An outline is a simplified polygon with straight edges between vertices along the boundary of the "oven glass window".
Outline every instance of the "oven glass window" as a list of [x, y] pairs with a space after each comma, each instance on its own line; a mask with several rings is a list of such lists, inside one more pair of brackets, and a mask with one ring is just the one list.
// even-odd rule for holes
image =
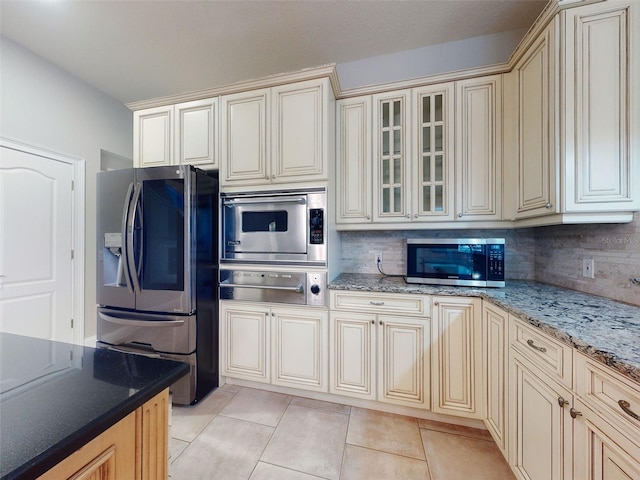
[[252, 211], [242, 212], [242, 232], [248, 233], [255, 232], [284, 232], [288, 231], [288, 212], [285, 210], [281, 210], [277, 211]]

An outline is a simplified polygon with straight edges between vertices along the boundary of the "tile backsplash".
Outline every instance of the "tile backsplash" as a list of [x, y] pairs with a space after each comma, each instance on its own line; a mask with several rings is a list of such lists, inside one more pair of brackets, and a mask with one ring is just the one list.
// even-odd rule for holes
[[[636, 211], [633, 222], [624, 224], [572, 225], [541, 227], [534, 229], [536, 250], [535, 261], [535, 278], [543, 282], [606, 297], [640, 306], [640, 286], [632, 283], [631, 278], [640, 277], [640, 213]], [[585, 278], [582, 274], [583, 259], [594, 259], [594, 278]]]
[[[405, 274], [406, 250], [405, 242], [407, 238], [471, 238], [497, 237], [506, 239], [506, 279], [534, 280], [589, 293], [640, 306], [640, 286], [632, 283], [631, 278], [640, 277], [640, 213], [636, 213], [633, 222], [626, 224], [570, 225], [517, 229], [483, 230], [408, 230], [341, 232], [343, 271], [351, 273], [378, 273], [374, 257], [375, 253], [382, 253], [383, 259], [382, 270], [388, 274]], [[593, 259], [595, 279], [582, 277], [582, 262], [584, 258]]]

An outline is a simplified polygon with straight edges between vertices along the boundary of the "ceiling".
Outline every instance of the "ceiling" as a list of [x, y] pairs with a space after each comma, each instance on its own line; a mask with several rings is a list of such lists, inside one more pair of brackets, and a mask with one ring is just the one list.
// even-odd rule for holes
[[252, 79], [333, 63], [338, 64], [473, 37], [529, 27], [548, 0], [204, 0], [124, 1], [102, 0], [0, 0], [0, 33], [124, 103], [212, 88]]

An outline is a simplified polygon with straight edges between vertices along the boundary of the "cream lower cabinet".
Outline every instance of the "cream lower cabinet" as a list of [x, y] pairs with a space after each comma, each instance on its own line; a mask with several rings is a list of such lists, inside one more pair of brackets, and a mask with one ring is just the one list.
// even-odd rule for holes
[[[382, 402], [419, 408], [429, 408], [430, 321], [424, 310], [424, 297], [417, 295], [360, 294], [356, 292], [331, 292], [332, 309], [330, 315], [330, 393], [368, 399]], [[409, 316], [410, 311], [417, 316]], [[345, 309], [339, 311], [336, 306]], [[394, 314], [394, 310], [403, 312]]]
[[573, 403], [573, 395], [568, 389], [552, 380], [524, 358], [521, 354], [512, 352], [510, 363], [510, 407], [509, 420], [511, 428], [510, 437], [510, 462], [512, 469], [518, 478], [530, 480], [572, 480], [572, 452], [573, 442], [572, 419], [570, 415], [570, 407]]
[[288, 307], [269, 304], [234, 302], [221, 302], [221, 371], [223, 376], [310, 390], [327, 391], [327, 347], [328, 315], [326, 310], [320, 309]]
[[483, 400], [482, 347], [482, 327], [481, 300], [478, 298], [433, 296], [432, 325], [432, 410], [437, 413], [449, 414], [464, 417], [482, 419], [484, 414]]
[[508, 459], [508, 434], [507, 397], [508, 375], [508, 340], [509, 314], [503, 310], [487, 302], [483, 302], [482, 315], [483, 343], [483, 377], [485, 413], [484, 423], [503, 455]]
[[640, 386], [603, 365], [578, 352], [575, 356], [576, 386], [577, 399], [573, 410], [577, 414], [574, 424], [575, 478], [591, 480], [629, 479], [640, 480]]

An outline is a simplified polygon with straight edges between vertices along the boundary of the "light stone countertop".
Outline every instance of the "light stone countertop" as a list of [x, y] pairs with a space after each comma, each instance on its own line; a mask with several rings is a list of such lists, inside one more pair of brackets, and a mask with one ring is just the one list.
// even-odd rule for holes
[[330, 290], [341, 290], [413, 294], [446, 295], [480, 297], [503, 309], [596, 360], [605, 364], [640, 384], [640, 308], [605, 298], [540, 283], [524, 281], [507, 281], [505, 288], [450, 287], [429, 285], [407, 284], [403, 277], [388, 277], [372, 274], [354, 274], [344, 273], [328, 284]]

